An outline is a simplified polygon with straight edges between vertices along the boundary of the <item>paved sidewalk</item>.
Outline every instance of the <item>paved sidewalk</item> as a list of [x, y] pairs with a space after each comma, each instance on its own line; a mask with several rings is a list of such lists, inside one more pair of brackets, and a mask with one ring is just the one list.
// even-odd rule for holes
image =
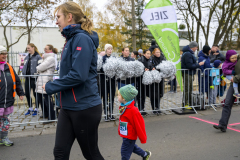
[[[14, 108], [14, 113], [10, 116], [11, 124], [12, 124], [9, 131], [12, 133], [14, 132], [25, 131], [33, 131], [33, 132], [38, 130], [40, 131], [39, 135], [44, 129], [49, 128], [56, 127], [56, 123], [49, 124], [47, 125], [43, 125], [42, 122], [45, 122], [49, 120], [40, 118], [40, 115], [42, 115], [41, 109], [39, 109], [39, 111], [38, 116], [32, 117], [34, 116], [28, 115], [30, 116], [25, 116], [26, 111], [27, 112], [28, 108], [25, 106], [27, 106], [26, 97], [23, 102], [18, 102], [20, 101], [16, 100], [16, 105]], [[172, 110], [170, 109], [178, 108], [182, 106], [182, 101], [183, 93], [179, 91], [176, 93], [171, 93], [167, 92], [170, 88], [169, 87], [171, 86], [167, 85], [165, 89], [165, 93], [163, 98], [162, 98], [160, 102], [160, 106], [162, 113], [166, 115], [173, 114]], [[145, 109], [148, 113], [150, 116], [154, 116], [152, 112], [151, 111], [152, 109], [150, 104], [150, 100], [147, 96], [145, 104]], [[118, 114], [118, 106], [121, 104], [118, 102], [117, 95], [115, 98], [114, 105], [114, 109], [113, 113]], [[222, 97], [221, 97], [219, 102], [223, 100], [225, 96], [224, 96]], [[197, 87], [194, 87], [194, 90], [197, 90]], [[103, 112], [103, 117], [104, 115], [104, 110]]]
[[[150, 117], [144, 117], [145, 121], [148, 140], [146, 144], [141, 144], [137, 139], [137, 145], [144, 149], [149, 149], [152, 153], [150, 160], [240, 160], [239, 145], [240, 126], [239, 124], [240, 120], [239, 116], [240, 112], [240, 107], [235, 105], [233, 109], [229, 124], [232, 129], [228, 129], [226, 133], [223, 133], [213, 128], [211, 123], [218, 123], [221, 113], [221, 108], [216, 112], [212, 109], [205, 111], [200, 111], [199, 114], [185, 115], [180, 116], [176, 114]], [[36, 136], [32, 135], [27, 137], [17, 138], [11, 138], [15, 144], [11, 147], [0, 146], [0, 160], [50, 160], [54, 159], [53, 154], [53, 150], [55, 142], [55, 133], [52, 128], [48, 128], [43, 131], [41, 136]], [[99, 129], [99, 148], [105, 160], [117, 160], [121, 159], [120, 151], [122, 140], [119, 136], [117, 130], [117, 126], [112, 122], [107, 123], [101, 123]], [[82, 160], [84, 159], [77, 141], [75, 141], [71, 151], [70, 160]], [[141, 160], [139, 156], [132, 154], [131, 159], [129, 160]], [[21, 133], [30, 132], [28, 131], [24, 131]]]

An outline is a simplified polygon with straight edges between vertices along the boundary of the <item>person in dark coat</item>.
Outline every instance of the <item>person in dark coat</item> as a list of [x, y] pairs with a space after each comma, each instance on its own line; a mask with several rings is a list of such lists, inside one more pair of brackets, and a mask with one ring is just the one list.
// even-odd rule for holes
[[223, 63], [224, 62], [226, 58], [225, 57], [222, 53], [219, 52], [219, 46], [217, 45], [213, 45], [211, 51], [210, 56], [209, 54], [210, 59], [210, 63], [214, 63], [215, 60], [219, 60]]
[[8, 136], [10, 124], [10, 120], [9, 116], [13, 113], [14, 109], [14, 103], [16, 95], [17, 94], [22, 101], [24, 97], [24, 93], [21, 85], [21, 81], [20, 79], [13, 68], [8, 62], [7, 64], [7, 57], [8, 53], [6, 48], [5, 47], [0, 45], [0, 96], [0, 145], [11, 146], [15, 143], [9, 140]]
[[[211, 48], [209, 46], [205, 45], [203, 48], [203, 50], [199, 52], [198, 56], [199, 58], [198, 57], [198, 62], [202, 62], [205, 61], [204, 65], [200, 66], [201, 72], [199, 70], [198, 75], [199, 91], [203, 93], [203, 95], [206, 91], [207, 95], [208, 95], [209, 92], [208, 92], [211, 85], [210, 83], [209, 85], [210, 75], [209, 77], [210, 73], [210, 70], [204, 70], [210, 68], [211, 70], [212, 66], [210, 64], [210, 60], [209, 55], [211, 51]], [[202, 73], [204, 74], [201, 74]]]
[[46, 83], [43, 87], [48, 95], [60, 92], [60, 102], [61, 110], [59, 115], [55, 141], [54, 154], [55, 160], [69, 160], [71, 148], [76, 138], [81, 148], [82, 152], [85, 159], [104, 160], [98, 148], [98, 127], [102, 117], [102, 102], [99, 93], [97, 83], [97, 59], [98, 61], [97, 49], [99, 45], [99, 40], [97, 32], [92, 31], [93, 25], [92, 21], [87, 17], [86, 17], [81, 8], [77, 3], [69, 1], [62, 4], [56, 8], [54, 14], [57, 18], [56, 24], [58, 25], [62, 35], [66, 38], [66, 40], [61, 57], [60, 70], [59, 79]]
[[[163, 80], [159, 83], [154, 83], [151, 85], [151, 89], [153, 94], [151, 95], [153, 100], [154, 100], [152, 105], [153, 107], [154, 105], [153, 110], [156, 110], [152, 113], [157, 114], [161, 113], [160, 108], [160, 103], [162, 96], [163, 98], [164, 92], [164, 79], [161, 79]], [[154, 67], [154, 68], [161, 63], [166, 60], [165, 56], [161, 53], [160, 49], [156, 48], [155, 48], [153, 52], [152, 60]], [[158, 71], [160, 71], [159, 68]]]
[[183, 107], [185, 107], [188, 109], [192, 109], [188, 106], [191, 105], [192, 105], [192, 88], [194, 77], [194, 76], [196, 73], [196, 69], [205, 64], [203, 63], [205, 62], [200, 62], [198, 65], [196, 57], [195, 58], [194, 53], [198, 48], [198, 43], [194, 41], [188, 45], [183, 48], [183, 52], [181, 60], [182, 71], [183, 83], [184, 87], [183, 96]]
[[[150, 97], [151, 104], [154, 111], [154, 97], [150, 95], [154, 94], [151, 89], [151, 85], [144, 85], [142, 82], [142, 77], [143, 77], [142, 75], [139, 79], [138, 77], [138, 83], [137, 88], [139, 92], [139, 93], [137, 97], [138, 105], [139, 110], [140, 110], [142, 115], [146, 115], [146, 112], [144, 112], [145, 106], [145, 102], [146, 96], [149, 97]], [[152, 64], [152, 59], [150, 50], [145, 50], [142, 57], [137, 60], [141, 62], [142, 62], [145, 68], [145, 71], [150, 71], [155, 69], [153, 63]]]
[[[116, 90], [116, 84], [115, 77], [111, 78], [108, 77], [104, 75], [103, 69], [101, 69], [101, 73], [103, 73], [103, 74], [100, 74], [101, 95], [100, 95], [103, 99], [104, 111], [105, 117], [105, 121], [115, 120], [115, 117], [111, 114], [113, 114], [114, 103], [114, 99]], [[105, 51], [106, 53], [104, 57], [103, 55], [103, 64], [105, 64], [107, 59], [111, 57], [112, 52], [113, 48], [111, 44], [106, 44], [105, 47]]]

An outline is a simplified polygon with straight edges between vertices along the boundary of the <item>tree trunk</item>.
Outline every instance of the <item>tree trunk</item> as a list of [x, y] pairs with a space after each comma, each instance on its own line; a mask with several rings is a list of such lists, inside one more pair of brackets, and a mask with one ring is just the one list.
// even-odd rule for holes
[[136, 49], [136, 35], [135, 26], [136, 28], [135, 21], [135, 4], [134, 0], [132, 0], [132, 43], [133, 47], [132, 45], [134, 52]]

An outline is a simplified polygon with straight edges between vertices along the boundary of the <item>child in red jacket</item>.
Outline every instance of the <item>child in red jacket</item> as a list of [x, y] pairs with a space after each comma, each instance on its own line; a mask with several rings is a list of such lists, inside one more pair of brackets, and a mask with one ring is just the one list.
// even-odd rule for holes
[[132, 152], [143, 157], [143, 160], [148, 160], [151, 155], [151, 151], [144, 151], [139, 147], [135, 144], [138, 136], [142, 144], [146, 143], [147, 137], [146, 133], [144, 120], [139, 111], [137, 107], [134, 106], [135, 102], [134, 103], [134, 98], [137, 96], [138, 92], [135, 87], [129, 84], [121, 88], [120, 89], [118, 93], [118, 100], [121, 104], [119, 108], [120, 115], [119, 122], [118, 132], [119, 134], [123, 139], [122, 147], [121, 148], [121, 152], [122, 160], [129, 160], [131, 156]]

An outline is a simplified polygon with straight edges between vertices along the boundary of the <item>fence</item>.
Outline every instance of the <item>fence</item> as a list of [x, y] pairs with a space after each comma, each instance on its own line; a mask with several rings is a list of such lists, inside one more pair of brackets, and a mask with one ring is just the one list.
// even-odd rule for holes
[[[117, 80], [113, 78], [111, 79], [107, 77], [102, 73], [98, 73], [97, 81], [98, 83], [100, 96], [103, 103], [103, 113], [102, 115], [105, 121], [114, 120], [119, 114], [118, 108], [120, 104], [117, 99], [117, 92], [120, 87], [127, 84], [132, 84], [138, 89], [139, 93], [135, 100], [135, 104], [143, 115], [148, 114], [154, 114], [159, 115], [160, 113], [165, 114], [172, 114], [172, 110], [179, 109], [183, 109], [187, 110], [190, 106], [197, 114], [197, 109], [202, 109], [213, 108], [215, 111], [218, 106], [224, 105], [225, 90], [229, 87], [230, 83], [222, 86], [219, 79], [219, 87], [215, 86], [215, 89], [211, 88], [212, 82], [216, 76], [213, 74], [212, 70], [218, 70], [220, 74], [222, 69], [205, 69], [204, 72], [198, 69], [195, 75], [191, 76], [189, 70], [179, 70], [176, 72], [181, 72], [183, 79], [178, 85], [174, 79], [171, 83], [164, 78], [161, 83], [154, 83], [150, 85], [142, 85], [142, 77]], [[37, 82], [37, 86], [42, 86], [43, 84], [38, 84], [43, 78], [51, 78], [57, 75], [40, 75], [24, 76], [20, 76], [22, 85], [26, 93], [28, 91], [35, 100], [27, 102], [27, 98], [22, 102], [20, 102], [17, 96], [14, 108], [14, 113], [10, 116], [11, 124], [14, 125], [28, 124], [35, 123], [57, 121], [59, 103], [57, 94], [50, 96], [45, 95], [42, 89], [38, 90], [39, 93], [31, 92], [31, 86]], [[33, 107], [38, 109], [38, 114], [35, 116], [31, 115], [35, 112], [33, 112], [29, 115], [25, 115], [28, 110], [28, 106]], [[219, 98], [215, 101], [211, 99], [216, 95], [217, 90], [219, 93]], [[180, 85], [183, 85], [183, 91], [180, 90]], [[40, 118], [41, 114], [44, 117]], [[174, 83], [176, 84], [175, 87], [174, 89]], [[172, 86], [168, 86], [172, 83]], [[38, 104], [42, 102], [42, 105]]]

